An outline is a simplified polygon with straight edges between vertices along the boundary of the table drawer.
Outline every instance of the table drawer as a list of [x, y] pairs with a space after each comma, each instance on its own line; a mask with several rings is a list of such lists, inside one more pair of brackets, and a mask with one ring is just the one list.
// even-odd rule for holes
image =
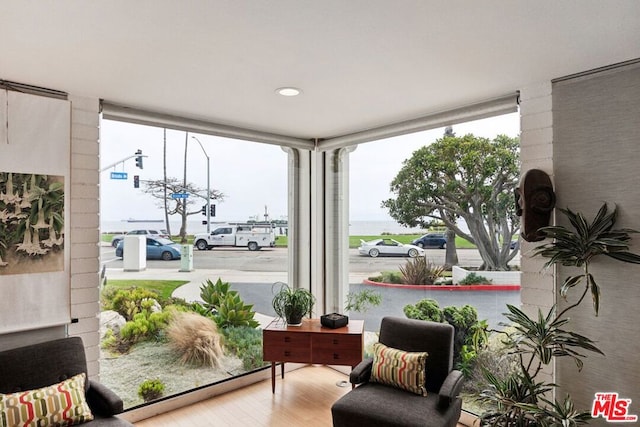
[[289, 361], [302, 363], [311, 361], [311, 338], [310, 334], [302, 333], [296, 333], [276, 332], [263, 330], [263, 359], [266, 361]]
[[362, 335], [332, 334], [323, 334], [321, 335], [313, 336], [312, 350], [313, 354], [313, 363], [324, 364], [349, 365], [354, 366], [362, 360]]

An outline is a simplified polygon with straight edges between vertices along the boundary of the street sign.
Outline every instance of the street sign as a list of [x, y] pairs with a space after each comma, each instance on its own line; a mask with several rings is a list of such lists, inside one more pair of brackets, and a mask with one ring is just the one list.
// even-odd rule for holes
[[172, 193], [171, 196], [174, 199], [184, 199], [188, 198], [189, 194], [187, 193]]
[[111, 179], [126, 180], [128, 179], [128, 174], [125, 172], [111, 172], [110, 177]]

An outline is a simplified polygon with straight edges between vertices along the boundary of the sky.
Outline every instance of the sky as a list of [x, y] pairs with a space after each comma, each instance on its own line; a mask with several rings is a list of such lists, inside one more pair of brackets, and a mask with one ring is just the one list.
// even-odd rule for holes
[[[271, 219], [287, 219], [287, 153], [278, 146], [189, 133], [187, 152], [187, 180], [204, 190], [207, 186], [207, 154], [210, 160], [210, 188], [218, 190], [225, 194], [225, 201], [217, 203], [215, 221], [245, 221], [256, 217], [263, 219], [266, 206]], [[101, 175], [101, 219], [103, 223], [121, 221], [131, 218], [139, 220], [157, 220], [165, 218], [157, 201], [133, 185], [133, 176], [138, 175], [141, 181], [163, 179], [163, 129], [107, 120], [101, 123]], [[382, 201], [390, 198], [389, 185], [400, 169], [404, 160], [410, 158], [414, 151], [433, 142], [443, 135], [443, 128], [361, 144], [350, 154], [350, 221], [392, 221], [386, 210], [380, 207]], [[454, 133], [459, 136], [469, 133], [491, 139], [501, 133], [513, 137], [519, 135], [519, 113], [510, 114], [452, 126]], [[184, 171], [185, 131], [167, 130], [167, 175], [182, 180]], [[139, 148], [145, 156], [142, 169], [137, 168], [133, 157], [113, 167], [107, 167], [133, 155]], [[127, 172], [128, 180], [111, 179], [111, 172]], [[194, 197], [195, 202], [190, 210], [199, 210], [205, 200]], [[189, 220], [202, 220], [205, 216], [193, 215]], [[202, 144], [202, 148], [192, 136], [196, 137]]]

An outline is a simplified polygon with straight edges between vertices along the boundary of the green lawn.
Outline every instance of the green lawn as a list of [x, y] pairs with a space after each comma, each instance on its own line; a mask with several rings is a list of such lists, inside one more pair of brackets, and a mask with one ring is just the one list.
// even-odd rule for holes
[[157, 292], [162, 298], [169, 298], [175, 289], [176, 289], [189, 281], [179, 280], [115, 280], [107, 279], [106, 287], [113, 287], [119, 289], [125, 289], [135, 287], [142, 288]]

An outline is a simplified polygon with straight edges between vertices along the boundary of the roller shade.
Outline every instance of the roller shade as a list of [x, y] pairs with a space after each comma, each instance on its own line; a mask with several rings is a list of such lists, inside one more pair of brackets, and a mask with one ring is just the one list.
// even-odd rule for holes
[[376, 140], [403, 135], [509, 113], [517, 111], [518, 99], [518, 91], [505, 96], [450, 110], [431, 114], [418, 118], [323, 140], [321, 135], [317, 139], [309, 140], [209, 122], [165, 114], [114, 104], [107, 101], [102, 100], [102, 113], [104, 118], [108, 119], [198, 133], [277, 145], [286, 147], [310, 150], [327, 151]]
[[319, 150], [330, 150], [353, 145], [432, 129], [480, 119], [510, 113], [517, 111], [519, 92], [514, 93], [487, 101], [474, 104], [463, 107], [428, 115], [418, 118], [350, 134], [321, 141], [318, 146]]
[[294, 148], [312, 150], [316, 147], [312, 141], [303, 139], [220, 124], [211, 122], [152, 112], [140, 109], [118, 105], [103, 100], [101, 104], [103, 117], [106, 119], [184, 131], [196, 133], [256, 142], [271, 144]]

